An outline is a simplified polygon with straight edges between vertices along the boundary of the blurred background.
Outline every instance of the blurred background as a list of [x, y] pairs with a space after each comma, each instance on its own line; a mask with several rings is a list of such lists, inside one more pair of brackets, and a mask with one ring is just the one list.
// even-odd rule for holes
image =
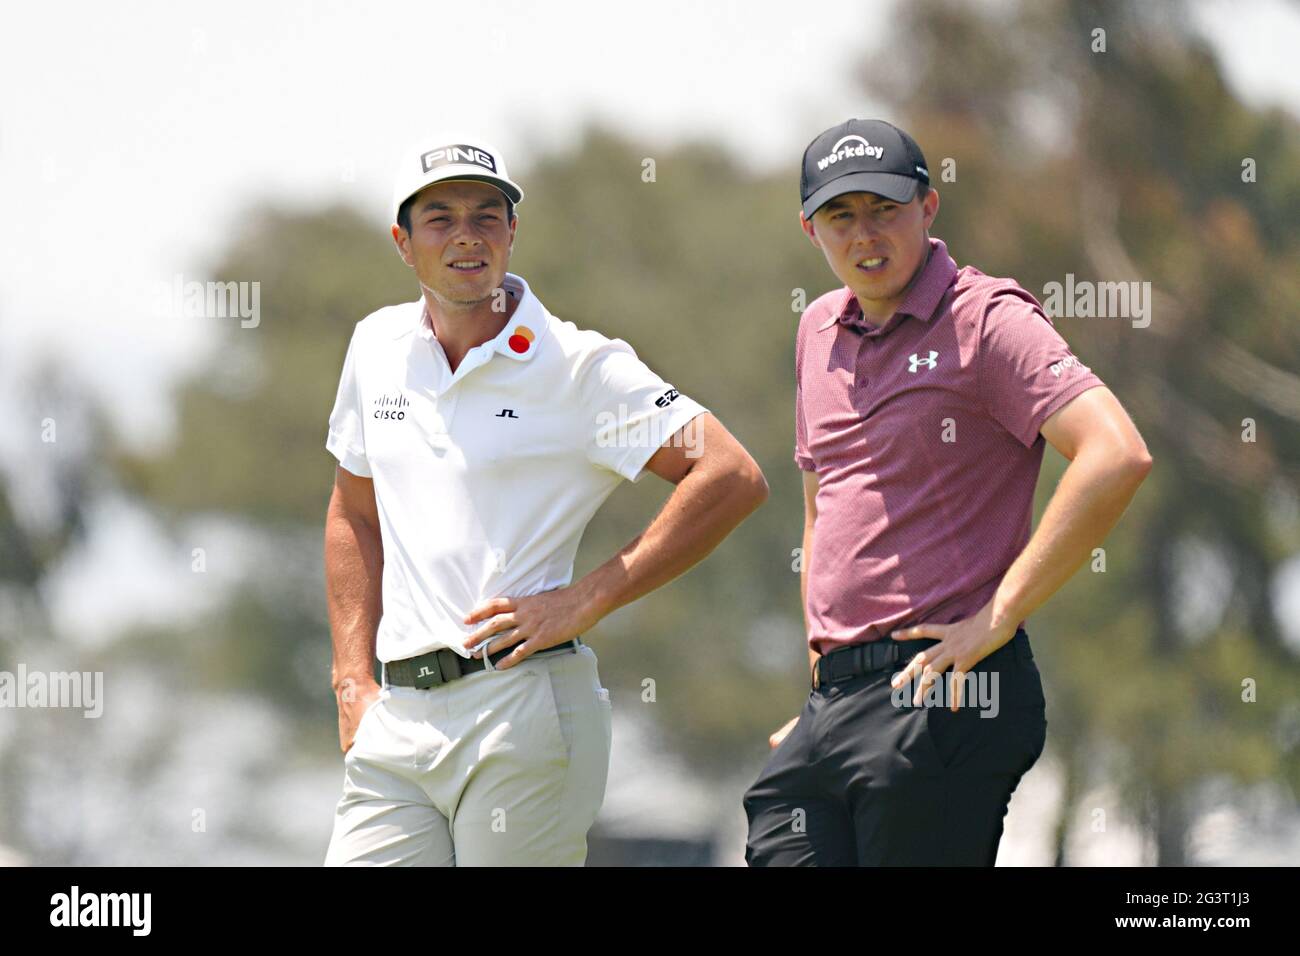
[[[323, 585], [322, 526], [335, 465], [323, 442], [351, 327], [376, 307], [417, 298], [418, 288], [392, 248], [386, 213], [396, 152], [423, 129], [470, 126], [501, 146], [526, 194], [512, 264], [555, 315], [630, 341], [651, 367], [716, 413], [761, 462], [772, 498], [693, 573], [609, 617], [589, 636], [616, 711], [607, 801], [591, 839], [591, 864], [743, 864], [743, 792], [766, 760], [768, 735], [799, 710], [809, 683], [794, 555], [802, 530], [801, 482], [793, 461], [793, 341], [799, 306], [838, 284], [797, 227], [799, 155], [816, 133], [851, 116], [885, 118], [909, 130], [924, 148], [943, 203], [934, 230], [960, 264], [1015, 278], [1042, 300], [1049, 282], [1150, 282], [1151, 320], [1057, 315], [1055, 325], [1130, 410], [1157, 464], [1104, 551], [1028, 622], [1048, 698], [1048, 749], [1013, 797], [1000, 865], [1267, 865], [1300, 861], [1300, 72], [1300, 6], [1294, 3], [1034, 2], [532, 4], [480, 2], [34, 5], [9, 13], [0, 51], [0, 672], [103, 672], [103, 712], [0, 707], [0, 861], [42, 864], [320, 864], [342, 782]], [[653, 479], [619, 488], [587, 531], [575, 573], [584, 574], [643, 528], [671, 489]], [[188, 306], [189, 282], [257, 283], [257, 320]], [[1047, 448], [1036, 519], [1066, 465]]]

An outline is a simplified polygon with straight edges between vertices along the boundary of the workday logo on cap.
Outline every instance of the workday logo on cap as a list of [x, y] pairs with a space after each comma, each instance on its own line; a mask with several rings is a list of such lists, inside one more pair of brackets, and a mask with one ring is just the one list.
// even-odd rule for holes
[[928, 168], [919, 146], [910, 135], [889, 123], [879, 120], [850, 119], [821, 133], [805, 149], [801, 165], [800, 188], [801, 211], [808, 220], [826, 203], [840, 195], [852, 192], [869, 192], [900, 203], [912, 202], [921, 183], [929, 185]]
[[882, 160], [884, 151], [883, 146], [872, 146], [864, 137], [854, 134], [844, 137], [834, 144], [829, 154], [817, 161], [818, 170], [824, 170], [832, 164], [851, 157], [869, 157], [878, 160]]

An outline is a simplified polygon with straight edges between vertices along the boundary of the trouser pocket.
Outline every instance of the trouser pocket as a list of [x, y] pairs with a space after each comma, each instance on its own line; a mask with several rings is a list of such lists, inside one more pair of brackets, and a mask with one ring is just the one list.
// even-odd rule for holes
[[954, 712], [950, 707], [951, 693], [944, 694], [945, 706], [924, 706], [922, 735], [942, 771], [968, 770], [981, 773], [1021, 774], [1036, 762], [1045, 748], [1046, 730], [1045, 703], [1040, 676], [1032, 660], [1005, 655], [989, 667], [973, 669], [976, 680], [967, 682], [961, 706]]

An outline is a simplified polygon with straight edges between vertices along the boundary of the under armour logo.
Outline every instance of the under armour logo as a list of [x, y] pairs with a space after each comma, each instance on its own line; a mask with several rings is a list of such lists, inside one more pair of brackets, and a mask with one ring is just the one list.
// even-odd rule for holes
[[915, 374], [922, 365], [926, 366], [931, 369], [936, 368], [937, 351], [930, 350], [928, 358], [922, 359], [914, 352], [909, 358], [909, 366], [908, 371]]
[[506, 408], [493, 417], [504, 418], [509, 418], [519, 420], [513, 409]]

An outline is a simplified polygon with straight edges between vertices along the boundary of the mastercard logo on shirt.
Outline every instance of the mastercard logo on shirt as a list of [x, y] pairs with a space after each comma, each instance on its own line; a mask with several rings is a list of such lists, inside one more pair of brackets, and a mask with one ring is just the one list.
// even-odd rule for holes
[[535, 334], [526, 326], [520, 325], [515, 327], [513, 333], [506, 342], [515, 353], [520, 354], [527, 352], [535, 338]]

